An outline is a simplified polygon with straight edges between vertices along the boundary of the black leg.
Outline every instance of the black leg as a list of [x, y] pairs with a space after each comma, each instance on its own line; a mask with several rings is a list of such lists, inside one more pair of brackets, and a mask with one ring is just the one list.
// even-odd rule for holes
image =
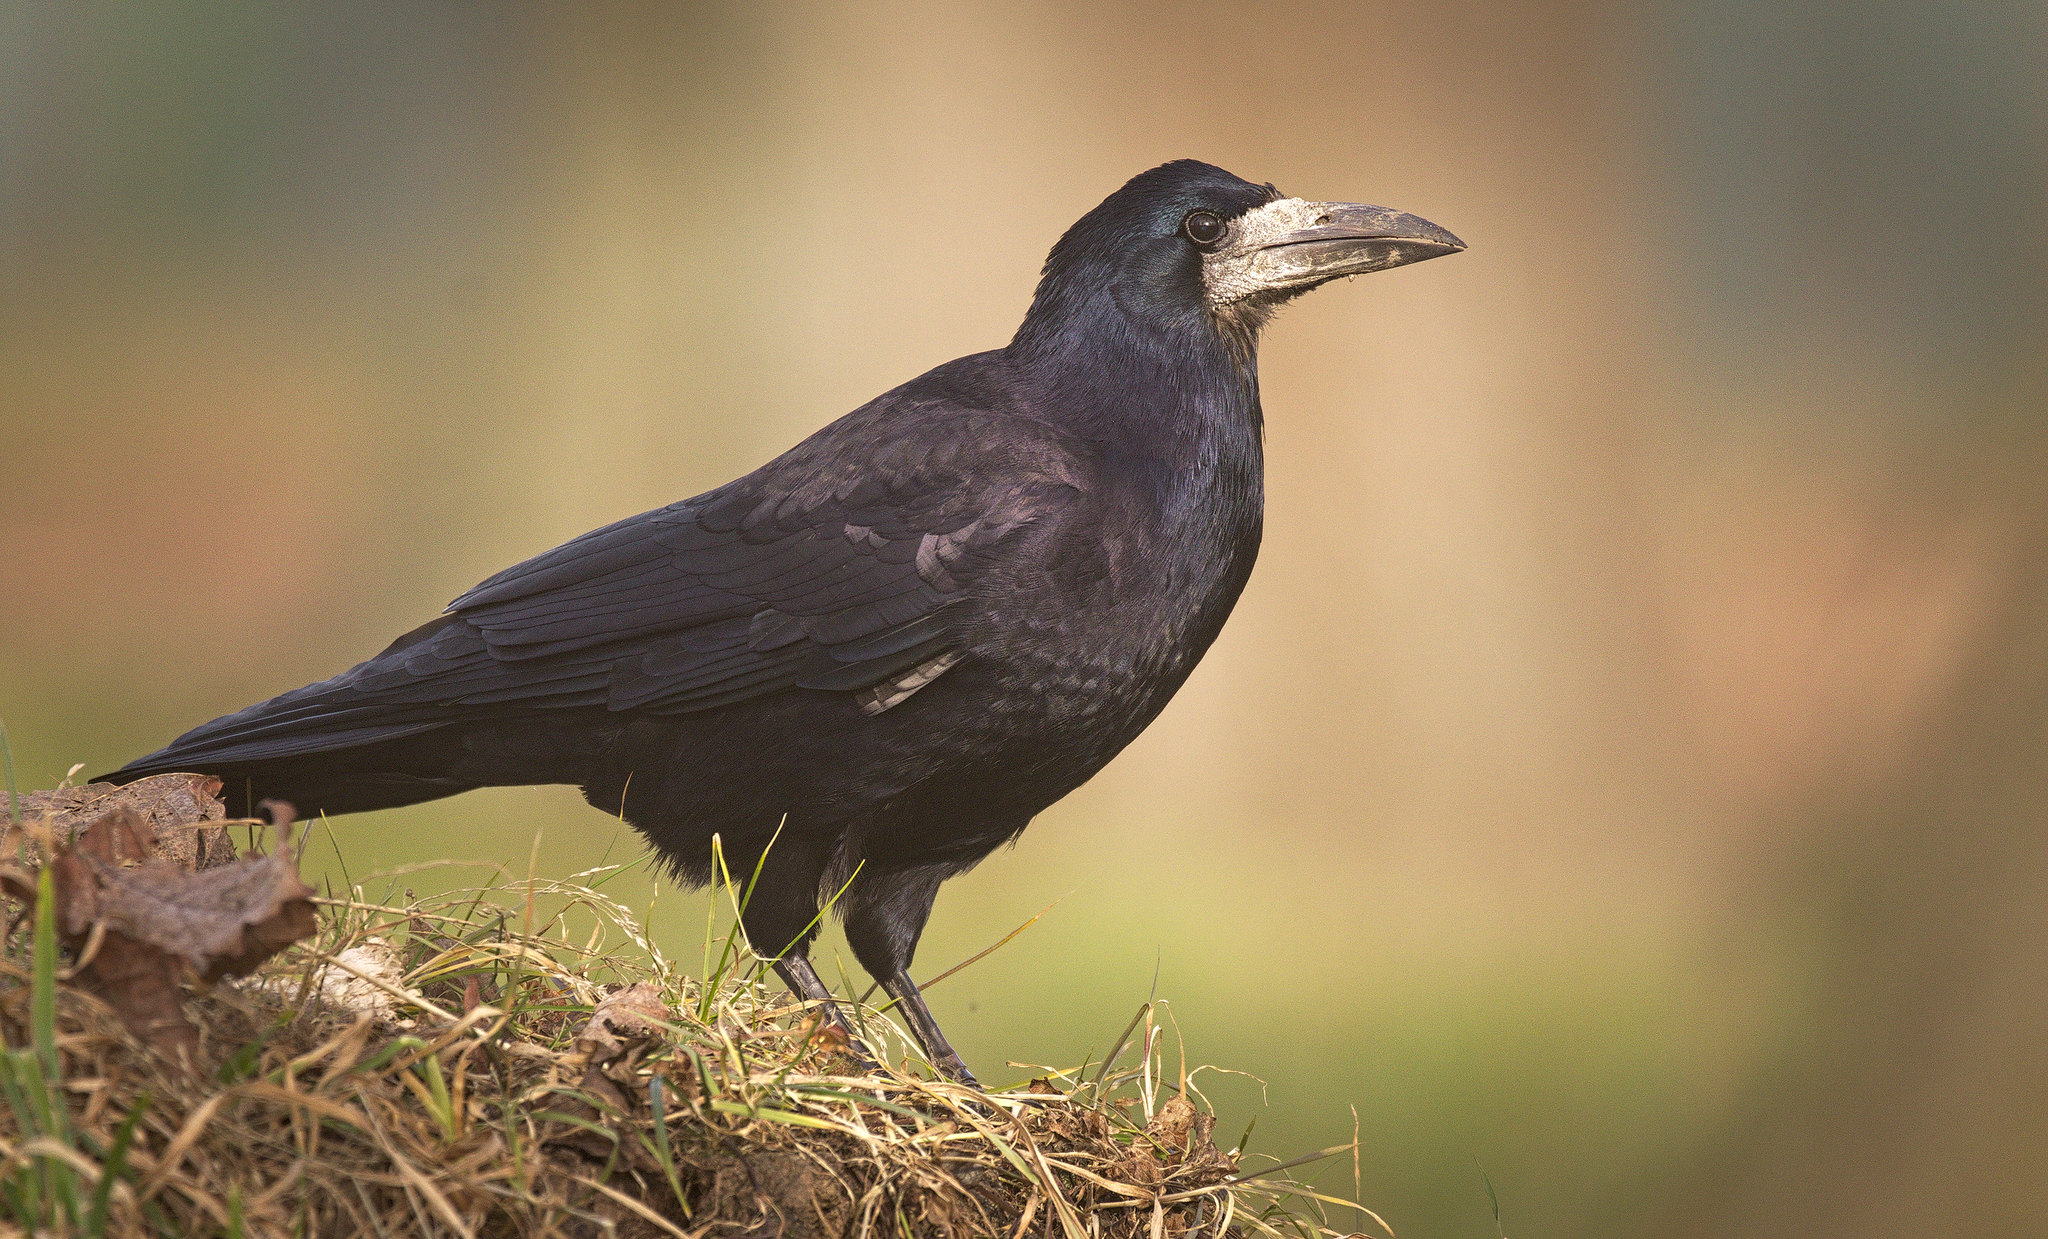
[[952, 1080], [978, 1087], [977, 1081], [948, 1042], [908, 972], [914, 952], [940, 883], [958, 866], [926, 866], [908, 869], [864, 871], [850, 887], [840, 905], [849, 942], [863, 967], [880, 981], [896, 1002], [933, 1067]]
[[955, 1082], [978, 1088], [979, 1083], [947, 1040], [915, 984], [906, 972], [899, 971], [881, 983], [897, 1002], [914, 1035], [925, 1050], [928, 1058], [935, 1069]]
[[873, 1070], [876, 1065], [873, 1057], [859, 1037], [830, 991], [822, 982], [806, 955], [792, 952], [775, 961], [774, 967], [793, 993], [805, 1001], [818, 1004], [825, 1019], [844, 1033], [849, 1039], [849, 1052], [864, 1070]]
[[844, 1012], [818, 976], [806, 953], [817, 932], [819, 882], [828, 860], [827, 851], [799, 833], [779, 836], [762, 850], [735, 849], [733, 872], [749, 876], [741, 919], [749, 945], [761, 956], [773, 958], [775, 969], [796, 996], [818, 1006], [823, 1018], [850, 1038], [850, 1052], [864, 1069], [872, 1070], [876, 1064]]

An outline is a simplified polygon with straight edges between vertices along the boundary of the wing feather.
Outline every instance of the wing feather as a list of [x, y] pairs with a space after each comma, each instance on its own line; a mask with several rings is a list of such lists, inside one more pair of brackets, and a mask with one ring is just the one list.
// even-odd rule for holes
[[958, 648], [959, 624], [980, 573], [1016, 530], [1057, 517], [1082, 489], [1075, 455], [1038, 424], [924, 403], [915, 420], [858, 412], [756, 473], [710, 493], [613, 524], [494, 576], [452, 603], [448, 618], [475, 639], [408, 660], [396, 678], [416, 678], [404, 689], [377, 675], [379, 687], [471, 704], [604, 704], [612, 710], [692, 711], [794, 687], [853, 692], [889, 680]]
[[989, 411], [1004, 398], [987, 379], [985, 357], [963, 359], [849, 414], [755, 473], [703, 495], [608, 525], [492, 576], [456, 600], [446, 613], [352, 670], [203, 725], [130, 769], [194, 769], [367, 744], [435, 729], [471, 710], [586, 708], [687, 713], [792, 690], [850, 693], [869, 715], [889, 710], [961, 660], [963, 631], [992, 567], [1015, 573], [1019, 531], [1064, 520], [1086, 489], [1085, 450], [1036, 419]]

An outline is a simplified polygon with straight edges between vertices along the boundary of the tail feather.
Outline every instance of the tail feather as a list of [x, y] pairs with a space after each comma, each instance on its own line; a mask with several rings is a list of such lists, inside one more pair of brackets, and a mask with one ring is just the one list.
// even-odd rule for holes
[[200, 725], [106, 778], [119, 783], [170, 770], [195, 770], [211, 765], [238, 765], [359, 747], [432, 731], [448, 723], [445, 710], [438, 719], [430, 709], [417, 706], [379, 707], [378, 703], [341, 701], [313, 695], [329, 686], [322, 684], [299, 690]]
[[296, 734], [265, 746], [215, 749], [178, 742], [101, 779], [120, 784], [161, 772], [206, 773], [223, 780], [223, 796], [231, 811], [249, 813], [266, 798], [287, 801], [303, 816], [343, 814], [419, 803], [486, 786], [586, 782], [593, 762], [614, 732], [590, 718], [534, 715], [495, 719], [458, 718], [433, 724], [354, 728], [325, 734], [323, 746], [312, 735]]
[[157, 751], [103, 777], [110, 782], [127, 782], [174, 770], [204, 770], [210, 766], [234, 766], [324, 754], [425, 733], [446, 725], [446, 720], [429, 717], [377, 717], [377, 711], [320, 711], [266, 714], [274, 702], [266, 702], [189, 730]]
[[376, 721], [374, 710], [270, 710], [287, 699], [280, 698], [200, 726], [165, 747], [97, 780], [122, 784], [159, 773], [194, 772], [220, 777], [230, 810], [249, 814], [263, 799], [287, 800], [301, 815], [346, 813], [415, 803], [461, 792], [484, 783], [455, 775], [464, 755], [461, 733], [448, 721], [416, 718]]
[[171, 744], [104, 777], [120, 784], [157, 773], [236, 767], [373, 745], [434, 730], [451, 722], [450, 711], [427, 696], [391, 692], [393, 672], [403, 673], [418, 655], [431, 655], [436, 641], [459, 626], [445, 615], [400, 637], [378, 655], [333, 678], [300, 688], [204, 723], [179, 736]]
[[285, 799], [303, 815], [352, 812], [417, 803], [484, 786], [586, 782], [591, 759], [608, 745], [621, 723], [603, 709], [563, 705], [483, 708], [464, 696], [476, 690], [469, 680], [491, 664], [481, 639], [455, 617], [444, 617], [405, 635], [376, 657], [334, 678], [287, 693], [193, 728], [164, 748], [99, 778], [119, 785], [159, 773], [194, 772], [221, 778], [230, 810], [246, 811], [264, 799]]

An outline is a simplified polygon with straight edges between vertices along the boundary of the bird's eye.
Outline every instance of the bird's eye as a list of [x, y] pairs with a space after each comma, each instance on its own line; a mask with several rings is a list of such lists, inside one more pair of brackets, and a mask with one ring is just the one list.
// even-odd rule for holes
[[1222, 238], [1226, 230], [1224, 222], [1214, 213], [1202, 209], [1188, 213], [1183, 222], [1183, 232], [1191, 241], [1204, 246], [1213, 244]]

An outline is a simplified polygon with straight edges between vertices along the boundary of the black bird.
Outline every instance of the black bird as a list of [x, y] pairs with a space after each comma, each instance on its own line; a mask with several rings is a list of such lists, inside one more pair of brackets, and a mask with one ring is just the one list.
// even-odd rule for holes
[[1189, 159], [1141, 173], [1084, 216], [1053, 246], [1024, 322], [1006, 347], [953, 360], [867, 403], [752, 473], [698, 496], [596, 530], [488, 579], [351, 671], [204, 724], [108, 777], [118, 783], [173, 770], [217, 775], [243, 804], [278, 797], [305, 813], [342, 813], [412, 804], [484, 786], [568, 783], [642, 832], [681, 881], [709, 881], [715, 832], [733, 874], [761, 873], [743, 918], [746, 934], [797, 994], [840, 1016], [806, 956], [824, 900], [833, 900], [857, 959], [895, 997], [936, 1069], [972, 1083], [907, 973], [939, 885], [1018, 835], [1036, 814], [1094, 775], [1158, 714], [1217, 635], [1252, 570], [1262, 528], [1262, 417], [1255, 364], [1258, 332], [1278, 304], [1329, 281], [1460, 251], [1459, 239], [1426, 220], [1379, 207], [1298, 200]]

